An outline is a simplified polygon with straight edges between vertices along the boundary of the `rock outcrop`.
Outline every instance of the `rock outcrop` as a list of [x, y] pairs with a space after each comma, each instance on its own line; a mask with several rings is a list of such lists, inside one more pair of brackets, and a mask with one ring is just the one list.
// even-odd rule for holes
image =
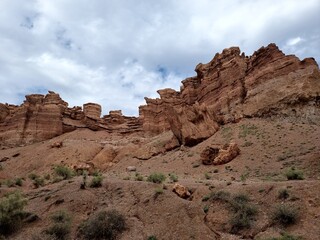
[[[183, 80], [180, 91], [165, 89], [158, 91], [160, 98], [155, 99], [145, 98], [147, 104], [139, 107], [139, 118], [123, 116], [120, 110], [112, 111], [101, 118], [101, 105], [94, 103], [87, 103], [80, 107], [68, 108], [68, 104], [62, 100], [58, 94], [49, 91], [48, 95], [35, 94], [27, 95], [24, 103], [19, 106], [4, 104], [0, 104], [0, 145], [13, 145], [26, 144], [51, 138], [79, 128], [88, 128], [96, 131], [100, 130], [118, 134], [129, 134], [141, 132], [148, 135], [156, 135], [170, 130], [174, 136], [162, 149], [169, 150], [179, 145], [192, 146], [210, 137], [224, 124], [238, 121], [243, 118], [250, 117], [258, 117], [285, 118], [292, 121], [309, 122], [316, 124], [320, 124], [320, 70], [314, 58], [308, 58], [301, 61], [296, 56], [283, 54], [274, 43], [267, 46], [261, 48], [249, 57], [242, 53], [238, 47], [232, 47], [217, 53], [209, 63], [196, 65], [196, 76]], [[152, 147], [143, 152], [151, 153], [144, 156], [137, 152], [137, 157], [149, 158], [149, 156], [160, 152]]]
[[188, 188], [178, 183], [175, 183], [173, 187], [173, 190], [172, 191], [177, 194], [180, 198], [186, 199], [190, 197], [191, 195], [191, 194], [188, 189]]
[[228, 145], [224, 146], [221, 148], [215, 147], [211, 147], [209, 146], [204, 149], [200, 156], [201, 158], [201, 162], [205, 165], [220, 165], [225, 164], [231, 161], [235, 158], [240, 154], [240, 150], [237, 144], [235, 143], [231, 143]]
[[4, 104], [0, 104], [0, 145], [7, 146], [14, 146], [28, 144], [45, 140], [58, 136], [66, 132], [72, 131], [79, 128], [88, 128], [92, 130], [106, 130], [114, 133], [127, 134], [141, 131], [141, 124], [139, 119], [134, 117], [126, 117], [121, 115], [121, 121], [112, 121], [112, 125], [103, 118], [100, 118], [101, 114], [101, 106], [94, 103], [88, 103], [83, 105], [83, 109], [79, 107], [68, 108], [68, 104], [60, 98], [59, 94], [49, 91], [47, 95], [37, 94], [27, 95], [23, 104], [19, 106]]
[[219, 125], [238, 121], [242, 118], [249, 117], [282, 117], [291, 118], [295, 121], [307, 121], [318, 125], [320, 121], [320, 73], [318, 65], [313, 58], [308, 58], [301, 61], [296, 57], [292, 55], [287, 56], [281, 52], [275, 44], [271, 44], [261, 48], [249, 57], [242, 53], [238, 47], [232, 47], [216, 54], [214, 58], [207, 64], [198, 64], [195, 69], [197, 76], [183, 80], [180, 91], [169, 89], [159, 90], [160, 99], [152, 99], [146, 98], [146, 104], [139, 109], [140, 117], [143, 121], [143, 130], [155, 134], [171, 129], [181, 144], [194, 145], [211, 136], [219, 129]]

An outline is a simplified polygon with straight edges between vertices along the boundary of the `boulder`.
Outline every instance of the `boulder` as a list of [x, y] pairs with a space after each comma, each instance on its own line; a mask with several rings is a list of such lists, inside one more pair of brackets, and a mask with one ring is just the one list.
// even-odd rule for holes
[[240, 150], [237, 144], [235, 143], [229, 143], [231, 144], [225, 146], [221, 148], [217, 147], [211, 147], [209, 146], [205, 148], [202, 152], [200, 156], [201, 158], [201, 162], [205, 165], [220, 165], [225, 164], [231, 161], [240, 154]]
[[177, 194], [180, 198], [186, 199], [190, 197], [191, 195], [191, 194], [188, 189], [188, 188], [178, 183], [175, 183], [173, 187], [173, 190], [172, 191]]

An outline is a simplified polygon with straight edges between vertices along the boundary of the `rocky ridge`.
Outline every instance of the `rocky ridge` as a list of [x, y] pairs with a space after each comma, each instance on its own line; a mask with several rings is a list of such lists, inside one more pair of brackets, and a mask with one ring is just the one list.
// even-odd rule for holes
[[120, 110], [111, 112], [101, 118], [101, 105], [94, 103], [87, 103], [80, 107], [69, 108], [67, 103], [60, 98], [59, 94], [49, 91], [48, 95], [35, 94], [27, 95], [23, 104], [19, 106], [4, 104], [0, 104], [0, 138], [2, 146], [14, 146], [33, 143], [52, 138], [79, 128], [88, 128], [95, 131], [101, 130], [117, 134], [128, 134], [137, 133], [151, 135], [155, 135], [171, 130], [174, 136], [171, 142], [177, 142], [181, 145], [192, 146], [208, 138], [218, 131], [220, 126], [229, 123], [238, 121], [243, 118], [261, 117], [284, 118], [290, 120], [320, 124], [320, 70], [314, 58], [308, 58], [301, 61], [295, 56], [282, 53], [275, 44], [270, 44], [266, 47], [262, 47], [251, 56], [245, 56], [238, 47], [232, 47], [217, 53], [209, 63], [197, 65], [195, 70], [198, 75], [183, 80], [180, 92], [172, 89], [163, 89], [158, 91], [160, 98], [155, 99], [145, 98], [147, 104], [139, 107], [139, 117], [131, 117], [123, 116]]

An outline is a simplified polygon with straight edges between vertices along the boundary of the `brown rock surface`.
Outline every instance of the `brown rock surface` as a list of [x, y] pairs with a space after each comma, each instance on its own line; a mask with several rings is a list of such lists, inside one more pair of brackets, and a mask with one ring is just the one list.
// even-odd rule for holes
[[191, 195], [191, 194], [186, 187], [178, 183], [175, 183], [173, 187], [173, 192], [174, 192], [180, 197], [184, 199], [186, 199], [190, 197]]
[[319, 95], [320, 91], [320, 72], [317, 64], [314, 59], [310, 58], [301, 61], [296, 57], [292, 55], [287, 56], [281, 52], [275, 44], [270, 44], [266, 47], [262, 47], [250, 57], [245, 56], [238, 47], [232, 47], [216, 54], [214, 58], [207, 64], [198, 64], [196, 68], [197, 76], [185, 79], [179, 92], [169, 89], [159, 90], [160, 99], [152, 99], [146, 98], [146, 105], [140, 107], [140, 117], [143, 121], [143, 130], [155, 134], [171, 129], [181, 144], [194, 145], [213, 135], [218, 130], [219, 124], [235, 122], [244, 117], [288, 117], [294, 121], [320, 123]]
[[221, 148], [207, 146], [203, 151], [200, 156], [201, 158], [201, 162], [205, 165], [220, 165], [225, 164], [231, 161], [240, 154], [240, 150], [237, 144], [235, 143], [230, 143], [230, 144]]
[[[112, 111], [101, 118], [101, 105], [94, 103], [87, 103], [80, 107], [68, 108], [68, 104], [61, 99], [59, 95], [51, 91], [46, 95], [37, 94], [27, 95], [24, 103], [19, 106], [0, 104], [0, 133], [1, 145], [13, 146], [45, 140], [77, 129], [86, 128], [97, 131], [101, 130], [110, 133], [125, 135], [138, 133], [144, 136], [153, 136], [170, 130], [175, 136], [165, 144], [164, 151], [174, 149], [177, 144], [189, 146], [196, 145], [216, 133], [222, 124], [234, 123], [244, 118], [256, 117], [278, 119], [285, 118], [289, 121], [320, 124], [320, 70], [314, 59], [308, 58], [301, 61], [296, 56], [283, 54], [274, 43], [267, 46], [261, 48], [249, 57], [242, 53], [238, 47], [232, 47], [217, 53], [209, 63], [197, 65], [195, 70], [198, 75], [183, 80], [180, 91], [169, 89], [158, 90], [160, 98], [155, 99], [145, 98], [147, 104], [139, 107], [139, 118], [123, 116], [120, 110]], [[140, 156], [145, 155], [144, 159], [161, 152], [158, 147], [155, 151], [153, 146], [146, 145], [147, 150], [141, 150]]]

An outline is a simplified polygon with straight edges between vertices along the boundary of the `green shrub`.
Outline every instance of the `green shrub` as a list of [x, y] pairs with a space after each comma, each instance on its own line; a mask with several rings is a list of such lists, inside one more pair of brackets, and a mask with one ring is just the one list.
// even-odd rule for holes
[[34, 179], [33, 182], [34, 187], [37, 188], [41, 186], [44, 186], [45, 183], [44, 178], [38, 177]]
[[276, 237], [265, 239], [266, 240], [301, 240], [304, 239], [299, 236], [289, 235], [291, 234], [285, 233], [281, 233], [281, 236], [280, 237]]
[[87, 185], [87, 178], [88, 174], [87, 171], [83, 171], [82, 174], [83, 180], [80, 186], [80, 189], [85, 189]]
[[298, 170], [293, 167], [291, 167], [291, 168], [287, 170], [286, 174], [285, 174], [288, 180], [302, 180], [304, 179], [303, 172], [300, 170]]
[[209, 209], [209, 206], [207, 205], [206, 204], [203, 208], [204, 213], [208, 213]]
[[154, 192], [154, 197], [153, 195], [154, 199], [155, 199], [159, 198], [157, 197], [164, 193], [164, 191], [162, 187], [159, 187], [155, 189]]
[[101, 175], [97, 175], [99, 176], [94, 176], [91, 181], [90, 186], [92, 188], [97, 188], [102, 186], [103, 176]]
[[230, 220], [231, 228], [231, 233], [235, 233], [242, 229], [246, 228], [250, 228], [253, 218], [257, 213], [257, 210], [255, 206], [249, 203], [250, 200], [248, 196], [244, 194], [237, 194], [229, 201], [230, 205], [230, 208], [233, 213]]
[[14, 187], [15, 183], [15, 182], [10, 179], [8, 179], [4, 181], [4, 184], [8, 187]]
[[294, 224], [298, 219], [298, 211], [295, 207], [285, 204], [281, 205], [278, 205], [274, 210], [271, 216], [273, 224], [274, 223], [277, 223], [286, 226]]
[[20, 192], [14, 192], [8, 194], [4, 197], [0, 199], [0, 234], [4, 235], [8, 235], [19, 229], [21, 226], [23, 217], [25, 213], [23, 210], [27, 203], [27, 199], [22, 196]]
[[157, 237], [153, 235], [151, 236], [150, 236], [146, 239], [149, 240], [157, 240]]
[[62, 177], [65, 181], [65, 179], [69, 179], [73, 177], [74, 175], [74, 171], [72, 169], [67, 166], [63, 165], [57, 165], [56, 167], [55, 165], [54, 171], [56, 175]]
[[232, 201], [233, 199], [233, 202], [242, 204], [245, 203], [249, 202], [250, 200], [248, 196], [249, 195], [243, 194], [238, 194], [234, 196], [233, 195]]
[[141, 174], [137, 173], [135, 175], [135, 181], [143, 181], [144, 179], [144, 178]]
[[170, 172], [169, 177], [172, 182], [178, 182], [178, 176], [176, 174], [172, 173], [171, 174]]
[[59, 211], [55, 213], [51, 216], [52, 223], [53, 222], [51, 226], [44, 231], [46, 233], [45, 234], [49, 235], [55, 239], [64, 240], [69, 239], [70, 232], [71, 228], [71, 219], [69, 215], [69, 214], [64, 211]]
[[222, 190], [221, 191], [213, 192], [212, 191], [209, 195], [209, 199], [213, 201], [216, 200], [228, 201], [230, 197], [230, 193]]
[[39, 176], [38, 175], [34, 173], [31, 173], [28, 175], [29, 179], [33, 180], [37, 178], [39, 178]]
[[147, 179], [147, 181], [155, 183], [161, 183], [165, 181], [166, 177], [164, 174], [160, 173], [154, 173], [150, 175], [149, 175]]
[[211, 177], [209, 173], [205, 173], [205, 179], [207, 179], [207, 180], [211, 179]]
[[15, 185], [20, 186], [22, 186], [23, 183], [22, 178], [16, 178], [15, 181]]
[[281, 189], [280, 191], [279, 189], [278, 195], [278, 199], [280, 199], [284, 200], [288, 198], [289, 197], [289, 193], [287, 189]]
[[81, 224], [78, 230], [78, 234], [86, 240], [111, 239], [116, 239], [119, 233], [123, 232], [126, 228], [126, 224], [124, 216], [116, 210], [110, 210], [108, 211], [102, 211], [97, 213]]

